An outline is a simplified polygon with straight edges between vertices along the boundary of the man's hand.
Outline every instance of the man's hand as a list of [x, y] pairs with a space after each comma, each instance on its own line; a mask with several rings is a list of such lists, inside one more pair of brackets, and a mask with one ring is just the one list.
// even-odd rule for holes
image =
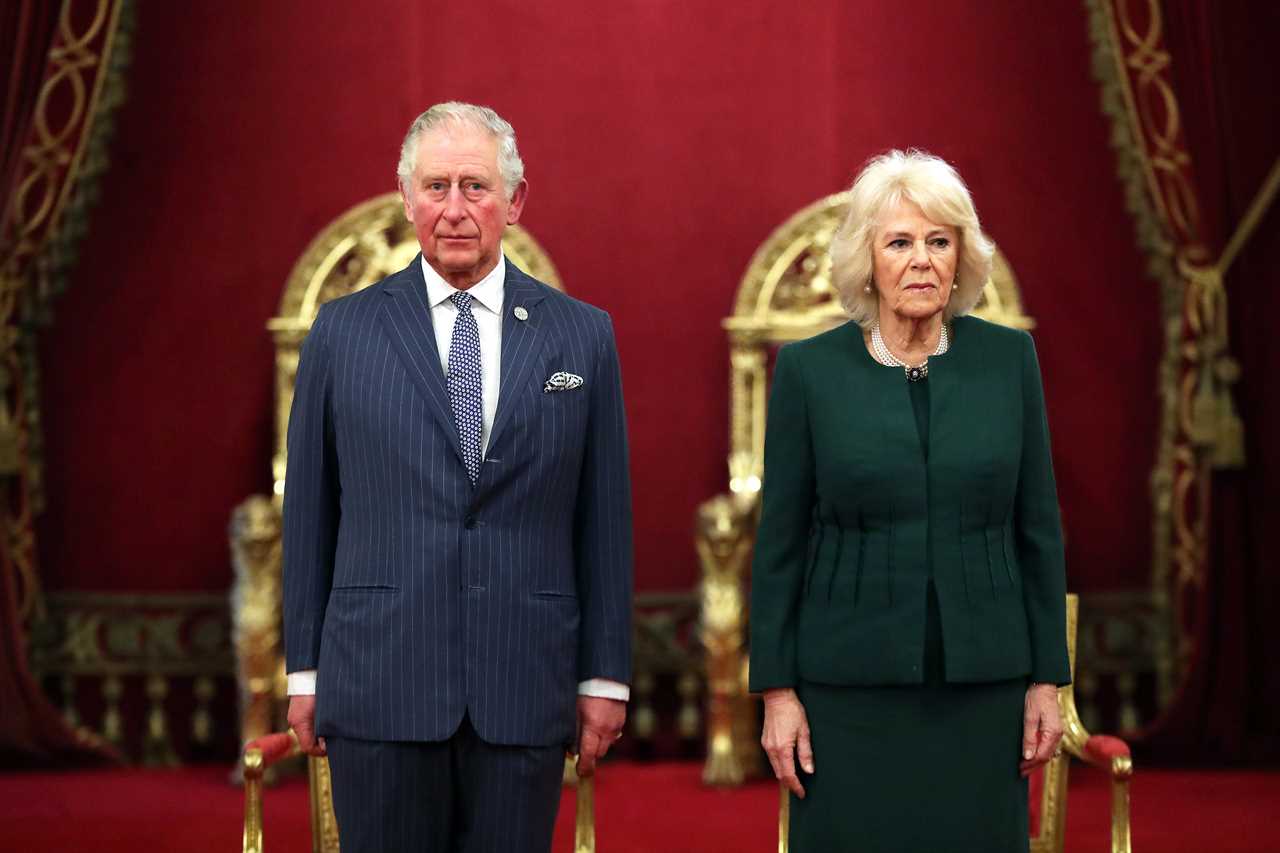
[[1020, 764], [1021, 775], [1025, 777], [1052, 759], [1058, 752], [1063, 730], [1057, 699], [1057, 686], [1050, 684], [1033, 684], [1027, 691], [1024, 706], [1024, 731], [1022, 760]]
[[794, 690], [790, 688], [768, 689], [764, 693], [765, 718], [761, 741], [776, 777], [801, 799], [805, 797], [805, 790], [798, 777], [795, 766], [797, 756], [800, 765], [806, 773], [814, 774], [815, 768], [806, 713]]
[[607, 698], [581, 695], [576, 698], [578, 719], [577, 768], [578, 775], [585, 778], [593, 775], [597, 760], [604, 757], [612, 745], [621, 735], [626, 717], [626, 702]]
[[290, 697], [287, 720], [297, 736], [300, 749], [309, 756], [324, 757], [327, 753], [324, 739], [315, 737], [315, 715], [316, 699], [314, 695], [294, 695]]

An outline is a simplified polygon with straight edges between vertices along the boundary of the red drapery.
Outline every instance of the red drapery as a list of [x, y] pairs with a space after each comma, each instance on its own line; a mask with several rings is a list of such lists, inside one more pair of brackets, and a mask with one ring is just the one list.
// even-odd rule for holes
[[[1274, 333], [1280, 314], [1280, 210], [1273, 201], [1223, 279], [1229, 307], [1230, 350], [1242, 368], [1234, 388], [1236, 404], [1245, 428], [1245, 466], [1211, 473], [1205, 569], [1192, 624], [1194, 651], [1176, 699], [1144, 739], [1143, 753], [1161, 759], [1270, 763], [1280, 758], [1280, 718], [1272, 712], [1280, 703], [1280, 675], [1272, 663], [1280, 652], [1280, 634], [1269, 621], [1280, 598], [1280, 586], [1269, 536], [1280, 530], [1280, 500], [1275, 491], [1280, 479], [1280, 397], [1268, 392], [1280, 371], [1280, 350]], [[1272, 106], [1280, 75], [1273, 51], [1280, 40], [1280, 9], [1273, 4], [1253, 4], [1245, 15], [1234, 4], [1205, 4], [1188, 0], [1166, 0], [1160, 5], [1178, 105], [1195, 171], [1202, 236], [1213, 258], [1219, 259], [1280, 155], [1280, 114]]]
[[32, 555], [28, 482], [29, 433], [25, 432], [25, 409], [29, 402], [16, 345], [22, 300], [30, 283], [32, 249], [41, 245], [26, 226], [40, 217], [28, 218], [20, 188], [27, 179], [26, 158], [39, 103], [48, 81], [51, 51], [56, 41], [60, 20], [67, 20], [65, 4], [42, 0], [18, 0], [0, 7], [0, 89], [6, 95], [0, 113], [0, 303], [4, 336], [2, 364], [5, 419], [24, 424], [12, 428], [19, 434], [12, 448], [16, 458], [5, 460], [0, 478], [0, 520], [5, 536], [0, 551], [0, 766], [47, 766], [112, 756], [90, 734], [72, 730], [46, 698], [31, 675], [26, 653], [24, 602], [33, 600], [33, 570], [18, 565], [20, 553], [24, 560]]

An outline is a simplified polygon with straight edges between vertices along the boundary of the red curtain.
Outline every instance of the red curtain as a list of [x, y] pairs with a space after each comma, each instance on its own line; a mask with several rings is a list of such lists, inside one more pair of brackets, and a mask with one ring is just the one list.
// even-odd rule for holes
[[[24, 628], [18, 604], [17, 572], [8, 545], [0, 548], [0, 766], [43, 766], [80, 761], [99, 752], [97, 746], [69, 728], [32, 678], [27, 662]], [[36, 103], [42, 86], [62, 4], [38, 0], [19, 0], [0, 5], [0, 89], [5, 95], [0, 112], [0, 235], [8, 235], [9, 217], [23, 151], [29, 139]], [[11, 262], [10, 246], [0, 240], [0, 262], [3, 275], [21, 275]]]
[[[1224, 277], [1230, 313], [1230, 347], [1243, 369], [1235, 388], [1236, 403], [1245, 427], [1246, 464], [1243, 469], [1214, 472], [1211, 490], [1208, 564], [1197, 616], [1196, 654], [1175, 701], [1145, 739], [1142, 752], [1152, 758], [1257, 763], [1280, 761], [1280, 672], [1273, 663], [1280, 654], [1280, 634], [1271, 621], [1280, 598], [1280, 575], [1274, 568], [1273, 537], [1280, 528], [1280, 397], [1272, 390], [1280, 373], [1280, 352], [1276, 332], [1280, 310], [1280, 202], [1274, 202]], [[1222, 252], [1280, 154], [1280, 113], [1273, 106], [1280, 79], [1274, 51], [1280, 42], [1280, 6], [1254, 3], [1243, 14], [1237, 4], [1206, 4], [1192, 0], [1166, 0], [1161, 4], [1177, 99], [1195, 169], [1204, 236], [1216, 257]]]

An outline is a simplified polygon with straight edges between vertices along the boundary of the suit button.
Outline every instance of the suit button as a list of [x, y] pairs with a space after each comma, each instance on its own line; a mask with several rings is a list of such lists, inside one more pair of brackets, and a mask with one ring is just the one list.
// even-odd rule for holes
[[474, 530], [477, 526], [477, 519], [473, 516], [467, 516], [464, 522], [465, 529], [470, 530]]

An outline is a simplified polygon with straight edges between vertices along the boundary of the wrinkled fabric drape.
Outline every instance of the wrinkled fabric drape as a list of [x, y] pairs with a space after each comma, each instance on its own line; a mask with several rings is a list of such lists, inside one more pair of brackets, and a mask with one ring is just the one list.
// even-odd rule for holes
[[[1140, 751], [1151, 759], [1254, 763], [1280, 760], [1280, 672], [1273, 664], [1280, 651], [1275, 611], [1280, 602], [1280, 574], [1274, 567], [1280, 521], [1280, 396], [1273, 391], [1280, 372], [1280, 347], [1276, 335], [1280, 314], [1280, 210], [1274, 202], [1224, 277], [1230, 313], [1230, 347], [1243, 369], [1235, 389], [1236, 403], [1245, 427], [1246, 467], [1212, 473], [1207, 570], [1195, 620], [1195, 654], [1176, 698], [1145, 736]], [[1216, 259], [1240, 222], [1280, 152], [1280, 113], [1274, 106], [1280, 83], [1280, 67], [1275, 57], [1280, 40], [1280, 7], [1270, 4], [1207, 4], [1192, 0], [1165, 0], [1161, 5], [1177, 98], [1195, 170], [1204, 237]]]
[[[71, 729], [45, 697], [29, 671], [23, 621], [20, 615], [17, 572], [8, 547], [8, 519], [4, 519], [7, 540], [0, 549], [0, 767], [47, 766], [80, 762], [106, 754]], [[5, 95], [0, 111], [0, 235], [7, 235], [12, 201], [24, 147], [30, 136], [35, 107], [45, 76], [62, 4], [41, 0], [12, 0], [0, 5], [0, 90]], [[0, 263], [8, 256], [7, 247], [0, 244]], [[2, 482], [0, 488], [10, 488], [12, 483]], [[12, 274], [14, 270], [2, 269], [0, 274]]]

